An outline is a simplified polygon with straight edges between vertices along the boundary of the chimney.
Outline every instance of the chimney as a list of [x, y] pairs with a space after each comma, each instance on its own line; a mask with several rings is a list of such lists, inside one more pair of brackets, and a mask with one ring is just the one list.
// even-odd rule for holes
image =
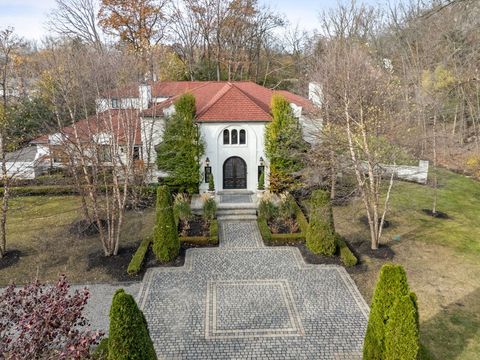
[[151, 86], [145, 83], [141, 83], [139, 86], [139, 108], [140, 110], [144, 110], [148, 109], [150, 102], [152, 98], [151, 90]]
[[314, 82], [310, 82], [308, 86], [308, 99], [316, 106], [320, 107], [322, 104], [322, 98], [323, 98], [321, 86], [319, 83]]

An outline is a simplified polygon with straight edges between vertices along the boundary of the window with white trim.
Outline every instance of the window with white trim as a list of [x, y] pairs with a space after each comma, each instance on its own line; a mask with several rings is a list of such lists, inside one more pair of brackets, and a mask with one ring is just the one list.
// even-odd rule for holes
[[223, 130], [223, 144], [226, 145], [245, 145], [246, 143], [246, 130], [242, 129], [227, 129]]

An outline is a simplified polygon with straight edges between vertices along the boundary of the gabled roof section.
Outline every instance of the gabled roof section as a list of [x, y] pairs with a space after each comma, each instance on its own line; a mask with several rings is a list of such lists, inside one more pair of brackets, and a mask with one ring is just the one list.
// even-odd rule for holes
[[163, 116], [163, 110], [171, 106], [179, 97], [187, 92], [192, 93], [196, 99], [196, 118], [199, 122], [242, 121], [272, 121], [270, 106], [272, 95], [278, 93], [284, 96], [290, 102], [302, 107], [307, 111], [309, 111], [314, 108], [310, 101], [302, 97], [286, 91], [274, 91], [249, 81], [241, 82], [169, 82], [154, 84], [158, 88], [154, 91], [167, 97], [169, 93], [172, 94], [169, 99], [157, 104], [146, 110], [142, 114], [149, 117]]
[[[100, 133], [106, 132], [110, 133], [113, 132], [116, 140], [120, 144], [132, 144], [139, 145], [142, 143], [141, 136], [141, 131], [139, 111], [134, 109], [112, 109], [96, 114], [92, 115], [75, 123], [79, 140], [81, 142], [87, 143], [92, 141], [93, 137]], [[67, 137], [70, 141], [74, 142], [75, 136], [74, 126], [70, 125], [60, 130], [59, 133]], [[49, 136], [45, 135], [31, 141], [32, 144], [49, 144]]]

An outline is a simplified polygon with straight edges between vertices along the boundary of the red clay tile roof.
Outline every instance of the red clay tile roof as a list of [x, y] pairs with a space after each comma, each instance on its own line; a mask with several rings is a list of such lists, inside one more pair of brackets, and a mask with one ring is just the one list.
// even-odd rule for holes
[[197, 121], [201, 122], [220, 121], [271, 121], [270, 108], [271, 97], [274, 93], [278, 93], [286, 97], [288, 101], [302, 107], [307, 111], [312, 109], [311, 101], [287, 91], [274, 91], [251, 82], [170, 82], [154, 84], [152, 91], [152, 95], [162, 93], [171, 96], [169, 99], [157, 104], [141, 113], [145, 116], [163, 116], [163, 110], [171, 105], [182, 95], [187, 92], [192, 93], [196, 99], [196, 107]]
[[[78, 136], [81, 142], [91, 142], [94, 135], [105, 132], [108, 133], [112, 132], [116, 134], [116, 138], [119, 144], [126, 144], [134, 142], [135, 146], [141, 144], [141, 132], [139, 111], [134, 109], [111, 109], [78, 121], [75, 123]], [[74, 126], [68, 126], [59, 131], [73, 141], [75, 138]], [[47, 134], [32, 141], [33, 144], [47, 144], [49, 137]]]

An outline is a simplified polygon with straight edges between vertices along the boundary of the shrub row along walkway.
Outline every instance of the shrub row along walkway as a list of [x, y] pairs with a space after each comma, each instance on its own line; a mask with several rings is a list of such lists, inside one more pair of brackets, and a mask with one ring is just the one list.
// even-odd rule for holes
[[184, 268], [152, 268], [148, 270], [138, 297], [139, 303], [146, 316], [158, 356], [162, 359], [234, 359], [253, 358], [292, 359], [361, 359], [361, 350], [367, 322], [368, 308], [352, 280], [342, 267], [327, 265], [306, 265], [296, 247], [264, 247], [256, 223], [252, 221], [232, 222], [220, 222], [220, 246], [216, 248], [200, 248], [187, 250]]

